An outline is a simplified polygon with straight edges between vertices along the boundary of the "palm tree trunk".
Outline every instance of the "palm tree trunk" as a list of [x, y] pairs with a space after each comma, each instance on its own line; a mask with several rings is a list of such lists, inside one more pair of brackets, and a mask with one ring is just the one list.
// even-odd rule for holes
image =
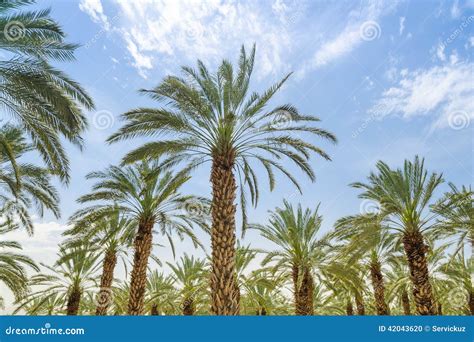
[[190, 298], [186, 298], [183, 302], [183, 315], [190, 316], [194, 315], [195, 310], [194, 305], [194, 301], [192, 297], [188, 297]]
[[349, 300], [347, 301], [346, 310], [346, 314], [350, 316], [353, 315], [354, 315], [353, 306], [351, 301]]
[[82, 292], [79, 288], [75, 287], [70, 291], [70, 292], [68, 296], [67, 305], [67, 315], [77, 315], [79, 310], [80, 303]]
[[299, 276], [300, 274], [299, 267], [296, 265], [292, 265], [292, 274], [294, 290], [295, 308], [295, 315], [314, 315], [313, 295], [314, 283], [313, 279], [309, 270], [303, 270], [303, 277], [300, 282]]
[[423, 315], [436, 315], [436, 309], [434, 303], [431, 284], [430, 285], [427, 260], [425, 255], [427, 248], [424, 243], [422, 234], [418, 231], [411, 231], [405, 233], [403, 237], [403, 243], [410, 271], [410, 277], [413, 284], [413, 294], [418, 314]]
[[471, 291], [469, 294], [468, 302], [469, 312], [470, 310], [470, 315], [474, 315], [474, 292]]
[[443, 315], [442, 306], [441, 302], [440, 304], [439, 302], [437, 305], [437, 314], [439, 315]]
[[304, 309], [304, 315], [314, 315], [313, 293], [314, 289], [314, 282], [313, 278], [309, 269], [306, 269], [304, 273], [303, 280], [301, 286], [301, 297], [303, 302], [305, 306]]
[[403, 311], [404, 309], [404, 315], [411, 315], [411, 312], [409, 299], [408, 292], [407, 294], [406, 290], [403, 290], [401, 297], [402, 301]]
[[117, 263], [117, 258], [115, 250], [107, 250], [103, 263], [103, 268], [101, 277], [100, 290], [98, 294], [97, 299], [96, 315], [106, 315], [108, 307], [109, 307], [112, 297], [111, 287], [113, 279], [114, 274], [114, 270]]
[[153, 218], [148, 220], [140, 221], [137, 234], [134, 243], [134, 257], [133, 266], [131, 274], [131, 278], [128, 308], [128, 315], [140, 315], [143, 313], [144, 301], [144, 297], [146, 286], [147, 269], [148, 261], [152, 247], [152, 230], [154, 223]]
[[365, 315], [365, 305], [364, 305], [362, 296], [360, 294], [356, 294], [355, 297], [356, 307], [358, 316], [359, 315]]
[[159, 315], [158, 306], [157, 304], [153, 304], [150, 311], [150, 315]]
[[372, 285], [374, 292], [374, 296], [377, 315], [389, 315], [389, 309], [385, 299], [385, 289], [383, 275], [381, 271], [381, 266], [379, 260], [372, 260], [371, 262], [370, 269]]
[[236, 181], [233, 173], [234, 161], [234, 152], [229, 152], [221, 155], [214, 154], [211, 174], [212, 192], [212, 229], [211, 234], [212, 256], [212, 268], [210, 280], [211, 294], [211, 313], [218, 315], [239, 315], [239, 301], [238, 294], [236, 290], [238, 286], [235, 273], [235, 216], [236, 208], [235, 204], [236, 192]]

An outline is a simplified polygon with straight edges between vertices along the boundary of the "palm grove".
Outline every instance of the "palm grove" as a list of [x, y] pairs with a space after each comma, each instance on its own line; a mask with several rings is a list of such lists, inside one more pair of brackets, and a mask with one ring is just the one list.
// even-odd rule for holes
[[[271, 315], [358, 314], [399, 315], [474, 314], [474, 292], [471, 281], [472, 263], [466, 252], [474, 242], [472, 188], [449, 183], [449, 190], [440, 195], [443, 175], [427, 171], [422, 158], [407, 161], [397, 169], [379, 161], [367, 179], [351, 184], [361, 199], [361, 208], [368, 202], [373, 208], [339, 219], [332, 230], [324, 234], [320, 232], [322, 220], [318, 206], [309, 209], [287, 201], [270, 212], [266, 223], [254, 224], [245, 209], [258, 204], [261, 180], [274, 190], [277, 180], [287, 180], [303, 193], [297, 179], [303, 174], [314, 182], [313, 157], [330, 161], [329, 155], [315, 144], [321, 141], [336, 143], [336, 136], [319, 126], [319, 117], [300, 113], [291, 103], [270, 108], [270, 101], [288, 80], [288, 75], [262, 93], [251, 92], [251, 77], [254, 65], [255, 47], [249, 52], [242, 47], [237, 64], [224, 60], [213, 73], [199, 60], [196, 68], [183, 67], [180, 76], [167, 76], [154, 88], [140, 91], [157, 102], [156, 107], [134, 109], [122, 115], [124, 125], [107, 140], [109, 144], [145, 136], [148, 142], [126, 153], [121, 164], [90, 173], [87, 177], [94, 182], [92, 190], [78, 199], [81, 208], [70, 217], [55, 265], [38, 265], [22, 252], [21, 245], [13, 241], [0, 240], [0, 279], [15, 295], [17, 311], [29, 314], [156, 315], [162, 314]], [[59, 196], [51, 181], [56, 177], [66, 185], [71, 181], [68, 159], [60, 142], [65, 139], [80, 147], [87, 122], [84, 111], [94, 109], [93, 101], [79, 84], [54, 67], [50, 62], [72, 60], [77, 46], [64, 41], [65, 33], [46, 11], [29, 11], [23, 7], [32, 1], [5, 1], [0, 4], [0, 46], [5, 52], [0, 62], [2, 114], [5, 120], [0, 128], [2, 235], [17, 229], [25, 229], [34, 238], [32, 215], [49, 211], [59, 218]], [[168, 244], [174, 254], [174, 238], [190, 238], [196, 248], [208, 250], [196, 236], [200, 229], [211, 237], [210, 253], [206, 259], [186, 254], [165, 265], [153, 252], [153, 246]], [[181, 187], [192, 180], [196, 168], [210, 166], [211, 199], [184, 194]], [[237, 240], [236, 215], [242, 219], [241, 233], [251, 229], [273, 244], [275, 250], [263, 250], [244, 245]], [[38, 154], [44, 162], [40, 165], [23, 162], [24, 154]], [[121, 264], [130, 269], [125, 280], [116, 279], [117, 267]]]

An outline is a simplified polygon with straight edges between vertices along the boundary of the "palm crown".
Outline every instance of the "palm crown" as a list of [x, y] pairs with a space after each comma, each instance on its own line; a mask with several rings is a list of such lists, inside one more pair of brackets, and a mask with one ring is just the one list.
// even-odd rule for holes
[[0, 101], [2, 105], [3, 113], [14, 119], [27, 133], [49, 167], [65, 181], [69, 181], [69, 163], [61, 144], [61, 136], [78, 146], [82, 146], [81, 134], [87, 126], [87, 122], [80, 108], [93, 109], [93, 102], [81, 86], [59, 70], [49, 64], [48, 60], [66, 61], [74, 59], [74, 51], [78, 46], [64, 42], [65, 35], [60, 26], [49, 17], [49, 10], [26, 12], [16, 12], [23, 6], [34, 1], [22, 1], [2, 1], [0, 5], [0, 49], [10, 58], [0, 60]]

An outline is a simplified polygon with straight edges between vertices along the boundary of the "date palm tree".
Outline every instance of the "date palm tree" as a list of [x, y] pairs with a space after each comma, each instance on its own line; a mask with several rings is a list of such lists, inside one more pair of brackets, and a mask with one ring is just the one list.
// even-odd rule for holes
[[293, 283], [295, 310], [296, 315], [312, 315], [314, 311], [313, 300], [314, 278], [314, 270], [325, 260], [324, 256], [328, 251], [329, 244], [326, 236], [319, 238], [317, 235], [321, 226], [322, 218], [318, 211], [318, 206], [315, 210], [305, 209], [300, 205], [295, 209], [290, 203], [285, 200], [283, 207], [271, 212], [268, 224], [255, 224], [250, 227], [258, 230], [264, 238], [279, 246], [279, 250], [268, 252], [262, 262], [263, 266], [275, 261], [274, 269], [287, 275]]
[[138, 225], [134, 239], [134, 251], [133, 266], [131, 274], [128, 310], [128, 315], [139, 315], [143, 313], [147, 276], [147, 267], [152, 248], [154, 228], [158, 228], [161, 235], [168, 239], [173, 250], [172, 235], [177, 234], [181, 239], [185, 236], [190, 237], [196, 247], [201, 245], [192, 230], [195, 224], [206, 227], [205, 209], [201, 215], [191, 215], [185, 211], [188, 203], [197, 203], [204, 208], [205, 199], [189, 196], [179, 194], [181, 186], [190, 178], [183, 172], [174, 173], [171, 169], [160, 166], [159, 161], [149, 162], [144, 161], [140, 163], [124, 167], [111, 166], [104, 171], [90, 173], [86, 178], [98, 180], [91, 193], [78, 198], [78, 203], [94, 203], [90, 206], [79, 210], [70, 218], [74, 221], [97, 221], [114, 213], [118, 210], [128, 219], [135, 221]]
[[457, 253], [456, 257], [440, 267], [440, 271], [449, 279], [450, 283], [448, 295], [448, 304], [451, 304], [455, 309], [462, 308], [462, 311], [469, 315], [474, 315], [474, 289], [472, 281], [472, 275], [474, 271], [474, 265], [471, 258], [466, 258], [463, 251]]
[[449, 239], [455, 246], [455, 251], [454, 256], [469, 244], [472, 250], [474, 247], [474, 193], [470, 187], [463, 186], [459, 189], [453, 184], [449, 183], [450, 190], [439, 201], [432, 206], [432, 211], [439, 215], [438, 220], [438, 224], [434, 232], [438, 239]]
[[205, 294], [205, 289], [208, 283], [207, 279], [208, 277], [206, 269], [206, 260], [195, 258], [185, 253], [180, 259], [176, 265], [168, 262], [168, 266], [172, 269], [172, 276], [175, 281], [175, 283], [179, 285], [179, 292], [181, 301], [182, 313], [184, 315], [194, 315], [196, 310], [196, 305], [201, 297]]
[[145, 304], [147, 311], [152, 315], [170, 314], [178, 311], [178, 305], [177, 305], [179, 294], [175, 286], [175, 279], [170, 275], [165, 275], [157, 270], [153, 270], [148, 277]]
[[100, 264], [98, 262], [99, 254], [94, 252], [86, 245], [70, 248], [61, 246], [56, 263], [52, 266], [41, 264], [50, 273], [41, 273], [33, 276], [30, 280], [30, 286], [35, 287], [35, 292], [28, 293], [20, 302], [15, 312], [19, 311], [25, 307], [29, 307], [34, 302], [39, 309], [44, 303], [51, 301], [55, 302], [60, 301], [67, 315], [78, 315], [82, 298], [85, 293], [95, 288], [97, 279], [97, 272]]
[[6, 220], [5, 223], [14, 223], [18, 228], [25, 229], [31, 236], [33, 233], [33, 225], [30, 212], [35, 209], [40, 216], [43, 216], [45, 210], [49, 210], [53, 213], [55, 217], [59, 217], [60, 213], [58, 204], [59, 200], [59, 196], [55, 188], [51, 183], [51, 172], [47, 169], [33, 164], [20, 161], [20, 159], [33, 148], [26, 140], [21, 129], [15, 126], [6, 125], [0, 128], [0, 215]]
[[[22, 249], [21, 245], [17, 242], [13, 241], [3, 240], [0, 243], [0, 282], [4, 284], [13, 294], [17, 300], [27, 293], [28, 287], [28, 277], [27, 270], [31, 269], [35, 271], [39, 271], [39, 268], [33, 260], [27, 256], [19, 253]], [[0, 236], [6, 234], [16, 228], [9, 223], [0, 223]], [[0, 302], [4, 302], [2, 296], [0, 296]]]
[[154, 89], [140, 91], [165, 105], [158, 108], [138, 108], [123, 114], [126, 124], [107, 141], [112, 142], [138, 137], [161, 137], [161, 139], [149, 142], [127, 154], [123, 161], [132, 162], [147, 157], [168, 156], [162, 163], [169, 166], [187, 162], [187, 169], [193, 169], [207, 162], [211, 163], [210, 179], [212, 187], [212, 226], [211, 237], [212, 251], [211, 290], [212, 313], [219, 315], [235, 315], [239, 313], [239, 304], [235, 273], [235, 221], [237, 188], [239, 192], [243, 229], [247, 225], [246, 206], [248, 192], [253, 205], [257, 204], [259, 196], [256, 165], [261, 165], [268, 176], [270, 190], [274, 190], [276, 177], [274, 171], [280, 172], [301, 191], [298, 181], [281, 161], [286, 159], [293, 163], [314, 181], [315, 177], [309, 158], [313, 152], [329, 161], [329, 156], [320, 148], [314, 145], [312, 136], [335, 142], [336, 138], [330, 133], [314, 125], [320, 120], [314, 116], [300, 114], [294, 106], [287, 104], [270, 109], [269, 102], [288, 80], [290, 74], [262, 93], [250, 92], [250, 80], [254, 65], [255, 46], [249, 56], [242, 46], [237, 71], [229, 61], [223, 61], [216, 73], [211, 74], [203, 62], [199, 61], [197, 70], [189, 67], [182, 67], [183, 77], [168, 76]]
[[111, 303], [111, 296], [113, 295], [112, 284], [114, 277], [114, 272], [117, 264], [118, 258], [122, 258], [127, 255], [128, 249], [132, 246], [137, 224], [133, 221], [120, 214], [119, 209], [109, 215], [95, 222], [91, 222], [84, 220], [76, 222], [72, 222], [73, 227], [62, 234], [71, 237], [65, 244], [72, 246], [85, 243], [89, 244], [94, 247], [95, 251], [104, 256], [102, 263], [102, 272], [99, 291], [96, 301], [96, 315], [106, 315], [108, 307]]
[[381, 218], [374, 215], [357, 215], [342, 218], [336, 222], [335, 234], [345, 245], [341, 248], [342, 254], [350, 256], [349, 263], [361, 263], [369, 269], [376, 309], [378, 315], [389, 315], [389, 309], [386, 298], [384, 276], [382, 271], [382, 267], [395, 250], [395, 240], [396, 236], [382, 226]]
[[1, 1], [0, 6], [0, 60], [0, 100], [3, 119], [12, 120], [27, 134], [49, 168], [64, 181], [69, 181], [69, 163], [61, 142], [61, 137], [80, 147], [82, 146], [81, 134], [87, 126], [87, 121], [81, 109], [93, 109], [93, 102], [81, 86], [61, 71], [51, 66], [49, 61], [69, 61], [74, 59], [74, 51], [78, 46], [64, 42], [65, 34], [57, 22], [51, 18], [49, 10], [24, 11], [24, 6], [35, 1]]
[[379, 161], [376, 166], [378, 171], [369, 175], [367, 183], [356, 182], [351, 185], [364, 191], [358, 197], [367, 200], [375, 201], [379, 205], [380, 213], [393, 232], [399, 235], [403, 244], [413, 286], [413, 295], [418, 313], [422, 315], [436, 315], [436, 310], [429, 275], [426, 255], [427, 247], [424, 234], [436, 226], [433, 213], [428, 210], [433, 200], [433, 193], [443, 181], [442, 175], [435, 173], [428, 174], [424, 166], [424, 161], [416, 156], [413, 162], [405, 160], [403, 168], [391, 169], [386, 163]]

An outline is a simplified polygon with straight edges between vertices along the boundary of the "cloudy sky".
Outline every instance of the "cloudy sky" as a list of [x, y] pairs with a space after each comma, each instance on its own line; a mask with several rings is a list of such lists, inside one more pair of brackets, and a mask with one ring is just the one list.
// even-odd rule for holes
[[[141, 140], [108, 146], [104, 140], [121, 126], [118, 115], [137, 106], [155, 105], [151, 101], [137, 94], [137, 89], [154, 87], [166, 74], [177, 74], [181, 65], [192, 65], [200, 58], [212, 69], [224, 58], [235, 61], [242, 43], [249, 48], [256, 42], [257, 54], [253, 87], [261, 91], [290, 71], [295, 72], [273, 103], [293, 103], [303, 112], [320, 116], [321, 125], [338, 136], [338, 146], [317, 142], [331, 155], [333, 162], [312, 159], [317, 176], [315, 184], [300, 178], [306, 192], [302, 197], [283, 179], [274, 195], [263, 187], [260, 205], [249, 213], [253, 221], [263, 222], [269, 209], [281, 204], [284, 198], [314, 208], [320, 201], [324, 218], [323, 231], [327, 231], [338, 217], [366, 209], [348, 184], [365, 178], [378, 159], [397, 167], [407, 158], [411, 159], [417, 154], [426, 158], [428, 169], [444, 173], [446, 179], [458, 185], [472, 183], [473, 153], [474, 103], [473, 99], [474, 1], [300, 1], [296, 0], [224, 1], [217, 0], [201, 1], [104, 0], [46, 1], [38, 3], [37, 8], [51, 7], [53, 17], [61, 23], [71, 42], [80, 43], [76, 62], [59, 65], [86, 88], [96, 101], [97, 111], [89, 113], [91, 126], [85, 137], [87, 146], [82, 153], [69, 145], [68, 149], [72, 164], [72, 181], [69, 187], [60, 186], [62, 218], [57, 220], [47, 213], [44, 218], [36, 217], [36, 236], [28, 238], [24, 232], [15, 232], [10, 237], [22, 243], [26, 252], [38, 261], [52, 262], [68, 217], [78, 208], [75, 199], [89, 190], [91, 184], [83, 179], [87, 173], [117, 163], [126, 151], [139, 144]], [[184, 190], [189, 193], [209, 194], [209, 166], [200, 169]], [[244, 241], [258, 247], [272, 248], [251, 232]], [[154, 252], [163, 259], [171, 258], [168, 248], [159, 248]], [[178, 250], [189, 250], [191, 245], [186, 241], [178, 244]], [[206, 243], [208, 238], [199, 234]]]

